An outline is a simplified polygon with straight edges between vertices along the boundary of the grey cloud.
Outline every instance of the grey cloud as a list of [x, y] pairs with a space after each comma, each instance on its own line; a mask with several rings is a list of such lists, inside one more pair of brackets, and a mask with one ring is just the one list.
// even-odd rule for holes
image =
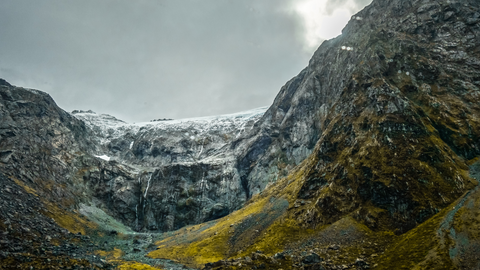
[[371, 0], [355, 0], [353, 1], [354, 5], [350, 5], [346, 6], [344, 5], [350, 0], [328, 0], [326, 4], [326, 11], [329, 15], [333, 13], [339, 6], [345, 7], [353, 12], [357, 11], [362, 8], [368, 5], [373, 1]]
[[257, 107], [270, 105], [282, 85], [306, 66], [311, 55], [303, 50], [302, 23], [294, 16], [282, 8], [291, 5], [292, 0], [226, 0], [222, 1], [192, 0], [101, 0], [66, 1], [62, 0], [5, 0], [0, 3], [0, 76], [14, 84], [35, 88], [49, 92], [61, 107], [70, 111], [74, 109], [91, 109], [100, 113], [108, 113], [130, 122], [143, 121], [159, 118], [178, 118], [230, 113]]

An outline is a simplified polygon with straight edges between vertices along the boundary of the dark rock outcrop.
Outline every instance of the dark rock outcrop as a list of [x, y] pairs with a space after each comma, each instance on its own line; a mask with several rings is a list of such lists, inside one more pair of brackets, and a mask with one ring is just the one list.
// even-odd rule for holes
[[0, 172], [0, 269], [29, 269], [33, 265], [39, 269], [63, 269], [67, 267], [79, 267], [93, 269], [114, 269], [113, 265], [106, 263], [100, 257], [92, 255], [93, 250], [100, 248], [92, 243], [89, 237], [78, 234], [73, 234], [61, 227], [50, 217], [46, 214], [50, 210], [47, 204], [38, 194], [27, 193], [19, 180], [12, 180]]
[[78, 197], [82, 197], [82, 190], [76, 189], [75, 186], [84, 184], [77, 181], [74, 174], [77, 169], [74, 160], [90, 148], [91, 144], [87, 135], [87, 129], [84, 123], [59, 108], [49, 95], [40, 91], [22, 88], [5, 84], [0, 87], [0, 148], [1, 158], [0, 169], [7, 175], [18, 179], [36, 189], [38, 193], [56, 201], [62, 201], [66, 205], [71, 205]]
[[[477, 184], [468, 175], [466, 161], [480, 155], [480, 132], [478, 92], [480, 73], [476, 66], [480, 58], [478, 49], [480, 30], [479, 24], [469, 22], [480, 4], [476, 1], [375, 1], [356, 15], [363, 20], [352, 20], [343, 31], [343, 35], [322, 45], [316, 54], [327, 53], [331, 44], [335, 44], [339, 55], [349, 55], [346, 61], [338, 63], [352, 71], [345, 79], [348, 83], [341, 90], [341, 94], [324, 121], [325, 129], [313, 152], [304, 184], [299, 194], [300, 198], [313, 199], [317, 202], [304, 218], [312, 225], [329, 224], [345, 214], [355, 212], [355, 216], [373, 229], [389, 228], [399, 233], [404, 233], [427, 219]], [[342, 51], [342, 46], [350, 46], [353, 50]], [[349, 61], [353, 61], [354, 65], [349, 66]]]

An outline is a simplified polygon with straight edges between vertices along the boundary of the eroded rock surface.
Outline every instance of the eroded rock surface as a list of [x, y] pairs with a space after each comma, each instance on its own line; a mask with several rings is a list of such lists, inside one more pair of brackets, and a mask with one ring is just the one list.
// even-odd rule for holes
[[[241, 183], [236, 166], [236, 157], [231, 145], [235, 139], [250, 131], [255, 122], [264, 114], [266, 107], [229, 115], [133, 124], [128, 124], [109, 115], [98, 115], [90, 111], [74, 111], [73, 116], [86, 122], [91, 140], [95, 141], [95, 150], [89, 152], [93, 155], [109, 162], [102, 170], [95, 166], [84, 172], [83, 178], [94, 187], [89, 189], [99, 191], [94, 194], [113, 215], [137, 230], [144, 229], [166, 231], [177, 229], [189, 224], [196, 224], [221, 217], [241, 207], [245, 202], [248, 195]], [[88, 167], [87, 163], [80, 167]]]

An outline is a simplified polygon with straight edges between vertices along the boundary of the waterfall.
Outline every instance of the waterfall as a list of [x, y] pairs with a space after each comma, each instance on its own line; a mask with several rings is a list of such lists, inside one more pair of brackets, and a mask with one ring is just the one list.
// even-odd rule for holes
[[154, 173], [152, 173], [149, 178], [147, 183], [147, 187], [146, 187], [144, 195], [144, 199], [146, 199], [149, 187], [150, 187], [150, 182], [152, 178], [153, 174]]
[[138, 221], [139, 217], [138, 216], [138, 204], [136, 204], [136, 208], [135, 212], [136, 210], [136, 215], [135, 228], [138, 228], [138, 224], [139, 226]]
[[[153, 175], [153, 172], [152, 172], [149, 177], [148, 181], [147, 182], [147, 186], [143, 195], [143, 199], [141, 196], [140, 199], [140, 203], [142, 206], [142, 225], [144, 222], [146, 214], [145, 212], [146, 208], [148, 191], [150, 187], [150, 183], [152, 179]], [[137, 224], [138, 222], [138, 209], [137, 210]], [[138, 204], [137, 203], [137, 208], [138, 208]]]

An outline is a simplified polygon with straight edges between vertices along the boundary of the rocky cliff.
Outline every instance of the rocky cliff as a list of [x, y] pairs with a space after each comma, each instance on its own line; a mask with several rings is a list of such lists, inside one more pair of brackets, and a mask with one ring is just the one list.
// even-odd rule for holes
[[[304, 199], [315, 198], [316, 204], [305, 217], [308, 222], [326, 224], [351, 211], [356, 211], [356, 218], [361, 219], [371, 228], [389, 227], [402, 233], [421, 223], [477, 184], [468, 177], [466, 162], [480, 155], [480, 130], [478, 96], [479, 77], [478, 24], [477, 2], [466, 2], [394, 1], [386, 2], [378, 1], [355, 16], [363, 20], [355, 20], [348, 24], [340, 38], [331, 42], [340, 46], [351, 46], [354, 51], [342, 51], [356, 63], [352, 68], [352, 75], [347, 78], [349, 84], [342, 88], [340, 97], [327, 116], [328, 132], [323, 133], [311, 158], [312, 163], [298, 197]], [[315, 186], [326, 186], [321, 189], [311, 189]]]
[[166, 231], [177, 229], [189, 224], [195, 224], [222, 217], [244, 205], [247, 195], [242, 186], [235, 166], [236, 160], [230, 145], [235, 139], [250, 131], [253, 125], [265, 113], [266, 107], [254, 110], [228, 115], [177, 120], [159, 121], [134, 124], [127, 124], [111, 116], [79, 111], [72, 113], [75, 117], [84, 121], [89, 129], [88, 135], [95, 143], [95, 150], [89, 152], [95, 156], [108, 161], [108, 164], [122, 164], [124, 173], [120, 174], [114, 165], [108, 165], [109, 176], [102, 175], [96, 166], [84, 171], [84, 179], [93, 185], [98, 192], [94, 196], [103, 202], [103, 207], [108, 209], [126, 224], [137, 230], [144, 229]]
[[49, 95], [39, 91], [12, 86], [5, 82], [1, 89], [2, 103], [2, 168], [6, 174], [30, 184], [43, 195], [74, 210], [81, 204], [98, 206], [128, 226], [136, 230], [170, 231], [191, 224], [196, 224], [221, 217], [241, 207], [247, 199], [247, 193], [241, 185], [235, 164], [236, 160], [230, 145], [234, 139], [249, 131], [253, 125], [264, 113], [264, 108], [230, 115], [134, 124], [128, 124], [111, 116], [79, 111], [70, 114], [60, 109]]

